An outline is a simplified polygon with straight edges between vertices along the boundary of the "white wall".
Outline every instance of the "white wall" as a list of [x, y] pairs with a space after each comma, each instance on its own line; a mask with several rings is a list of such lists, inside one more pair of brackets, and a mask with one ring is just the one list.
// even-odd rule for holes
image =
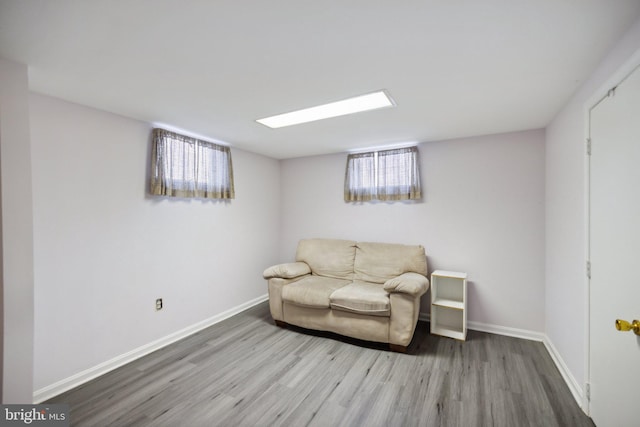
[[[145, 123], [33, 93], [30, 97], [32, 140], [35, 272], [35, 391], [141, 346], [266, 294], [266, 285], [261, 275], [264, 268], [277, 262], [279, 209], [279, 165], [279, 161], [231, 148], [237, 198], [230, 202], [170, 200], [146, 197], [151, 125]], [[154, 303], [159, 296], [164, 299], [165, 309], [156, 313]]]
[[[586, 257], [585, 157], [586, 117], [585, 112], [590, 99], [600, 87], [640, 46], [640, 19], [632, 27], [610, 52], [597, 69], [547, 127], [546, 156], [546, 296], [545, 306], [546, 333], [567, 366], [578, 385], [582, 387], [587, 379], [585, 364], [586, 338], [583, 327], [588, 321], [585, 309], [588, 303], [588, 288], [585, 269]], [[579, 325], [578, 329], [566, 325]]]
[[[282, 237], [280, 255], [282, 261], [293, 260], [298, 239], [310, 237], [343, 238], [365, 241], [379, 241], [422, 245], [426, 248], [430, 271], [441, 269], [465, 271], [469, 273], [469, 320], [487, 324], [543, 332], [544, 326], [544, 130], [512, 133], [420, 144], [420, 153], [424, 200], [419, 203], [344, 203], [343, 194], [346, 154], [307, 157], [282, 161], [281, 192], [283, 199], [281, 222]], [[422, 311], [428, 311], [427, 295], [423, 299]]]
[[26, 66], [0, 59], [0, 117], [1, 201], [1, 221], [0, 234], [2, 238], [1, 285], [2, 295], [0, 299], [2, 320], [0, 324], [2, 328], [2, 403], [30, 403], [32, 399], [33, 328], [34, 298], [31, 171], [30, 154], [28, 78]]

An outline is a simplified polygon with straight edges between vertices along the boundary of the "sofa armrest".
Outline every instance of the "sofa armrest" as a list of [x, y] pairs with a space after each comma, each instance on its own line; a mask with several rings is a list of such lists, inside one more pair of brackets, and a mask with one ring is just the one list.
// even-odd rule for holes
[[419, 273], [409, 272], [386, 281], [384, 285], [384, 290], [390, 293], [404, 293], [415, 297], [419, 297], [426, 293], [429, 287], [429, 282], [427, 278]]
[[293, 263], [287, 263], [275, 265], [268, 268], [263, 272], [263, 276], [265, 279], [278, 278], [290, 279], [309, 274], [311, 273], [310, 267], [304, 262], [295, 262]]

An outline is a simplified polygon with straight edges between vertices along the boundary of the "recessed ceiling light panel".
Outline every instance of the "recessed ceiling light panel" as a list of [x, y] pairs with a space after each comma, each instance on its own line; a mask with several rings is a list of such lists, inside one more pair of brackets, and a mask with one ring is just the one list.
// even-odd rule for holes
[[278, 115], [256, 120], [259, 123], [271, 128], [277, 128], [314, 121], [366, 111], [395, 106], [395, 104], [385, 91], [381, 91], [354, 97], [343, 100]]

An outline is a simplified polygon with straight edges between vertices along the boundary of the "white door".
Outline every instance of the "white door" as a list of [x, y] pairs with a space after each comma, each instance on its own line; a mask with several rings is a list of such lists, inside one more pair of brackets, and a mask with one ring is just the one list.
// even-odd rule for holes
[[590, 414], [597, 427], [640, 427], [640, 338], [633, 331], [621, 332], [616, 330], [615, 319], [640, 320], [640, 69], [636, 68], [634, 72], [626, 78], [597, 105], [591, 110], [590, 135], [592, 144], [590, 162], [590, 247], [591, 269], [590, 298]]

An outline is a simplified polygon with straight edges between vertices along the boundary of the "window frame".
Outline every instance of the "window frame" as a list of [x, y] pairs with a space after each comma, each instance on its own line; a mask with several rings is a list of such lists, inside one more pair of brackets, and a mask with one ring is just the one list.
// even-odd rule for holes
[[187, 198], [224, 199], [235, 199], [235, 192], [233, 178], [233, 171], [230, 147], [202, 140], [159, 128], [154, 128], [152, 135], [152, 160], [150, 182], [150, 193], [154, 195]]
[[[345, 175], [344, 197], [346, 202], [417, 200], [421, 199], [421, 189], [418, 150], [416, 146], [366, 152], [348, 154]], [[407, 158], [394, 162], [386, 162], [387, 158], [392, 156], [406, 156]], [[370, 159], [373, 163], [368, 167], [357, 164], [360, 159]], [[391, 173], [394, 166], [406, 166], [396, 173]], [[367, 182], [372, 184], [365, 186]], [[384, 161], [379, 160], [384, 157]], [[392, 182], [388, 183], [391, 178]]]

